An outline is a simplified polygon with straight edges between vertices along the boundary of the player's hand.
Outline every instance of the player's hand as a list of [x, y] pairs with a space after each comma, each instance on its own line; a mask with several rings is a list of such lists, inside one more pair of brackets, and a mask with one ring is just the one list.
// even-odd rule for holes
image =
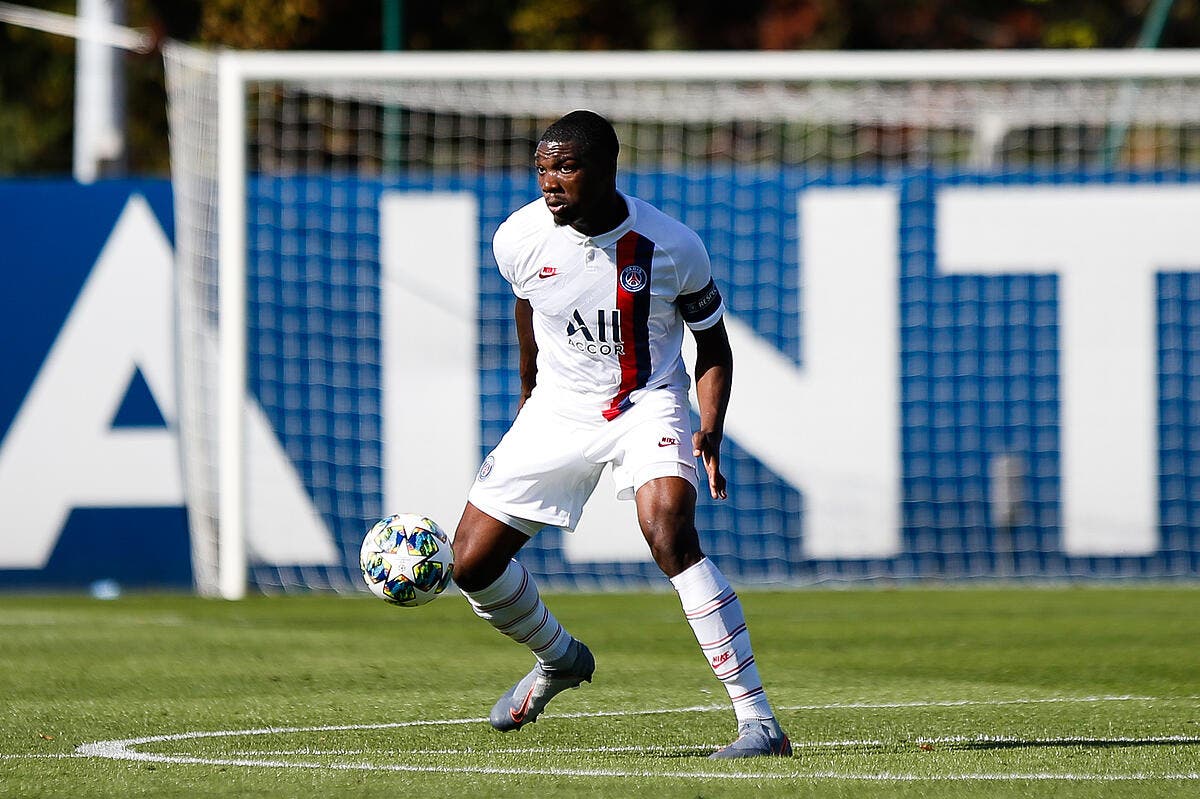
[[530, 398], [532, 394], [532, 387], [525, 389], [524, 387], [518, 399], [517, 410], [519, 412]]
[[710, 492], [712, 499], [723, 500], [727, 498], [726, 485], [726, 479], [720, 470], [720, 452], [721, 434], [713, 432], [700, 431], [693, 434], [693, 456], [701, 458], [707, 473]]

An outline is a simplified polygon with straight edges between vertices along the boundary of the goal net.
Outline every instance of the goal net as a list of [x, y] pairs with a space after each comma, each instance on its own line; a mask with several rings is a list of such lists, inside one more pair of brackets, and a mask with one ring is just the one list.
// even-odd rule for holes
[[[519, 386], [511, 293], [495, 268], [490, 239], [506, 215], [538, 196], [530, 156], [545, 125], [576, 107], [608, 116], [620, 136], [619, 186], [695, 228], [706, 244], [726, 302], [737, 371], [722, 464], [731, 485], [727, 502], [699, 501], [697, 519], [704, 548], [736, 582], [793, 584], [881, 578], [1195, 576], [1200, 570], [1200, 428], [1194, 404], [1200, 369], [1200, 57], [1192, 53], [674, 54], [214, 54], [173, 43], [166, 48], [179, 273], [180, 408], [196, 575], [200, 590], [236, 596], [248, 582], [259, 591], [358, 587], [357, 546], [373, 519], [390, 512], [423, 512], [452, 530], [480, 462], [513, 420]], [[660, 584], [631, 512], [603, 479], [579, 532], [542, 531], [521, 558], [548, 585], [582, 588]]]

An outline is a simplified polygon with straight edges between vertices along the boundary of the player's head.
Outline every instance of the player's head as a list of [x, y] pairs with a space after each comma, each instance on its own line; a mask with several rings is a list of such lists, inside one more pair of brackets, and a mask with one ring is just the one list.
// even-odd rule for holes
[[619, 143], [612, 125], [601, 116], [591, 111], [577, 110], [566, 115], [549, 126], [538, 143], [534, 159], [541, 191], [557, 224], [586, 227], [608, 215], [616, 195], [616, 166]]
[[613, 126], [603, 116], [587, 110], [577, 110], [569, 113], [550, 125], [542, 135], [540, 142], [572, 143], [576, 145], [579, 155], [588, 161], [590, 166], [610, 166], [615, 175], [617, 159], [619, 151], [619, 142]]

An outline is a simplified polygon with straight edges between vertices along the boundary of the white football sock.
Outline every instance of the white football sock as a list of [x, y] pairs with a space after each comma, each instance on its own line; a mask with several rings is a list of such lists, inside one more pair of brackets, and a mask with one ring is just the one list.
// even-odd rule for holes
[[773, 718], [773, 714], [758, 673], [740, 600], [716, 565], [706, 558], [670, 579], [679, 595], [683, 609], [710, 666], [729, 694], [738, 721]]
[[515, 641], [528, 647], [543, 665], [550, 667], [571, 665], [560, 663], [574, 639], [561, 625], [543, 603], [535, 583], [525, 568], [513, 559], [504, 572], [495, 582], [483, 589], [473, 592], [462, 591], [478, 616]]

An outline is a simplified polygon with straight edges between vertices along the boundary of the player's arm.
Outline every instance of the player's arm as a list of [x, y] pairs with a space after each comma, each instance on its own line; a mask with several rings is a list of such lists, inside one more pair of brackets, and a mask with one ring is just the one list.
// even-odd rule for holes
[[521, 383], [521, 395], [519, 399], [518, 409], [520, 409], [531, 394], [536, 383], [538, 346], [534, 335], [532, 306], [528, 300], [518, 298], [515, 303], [515, 318], [519, 350], [519, 372]]
[[693, 435], [694, 456], [701, 457], [707, 473], [711, 497], [715, 499], [726, 499], [726, 479], [720, 470], [720, 451], [725, 417], [731, 393], [733, 362], [732, 352], [723, 319], [704, 330], [692, 330], [696, 343], [696, 358], [695, 371], [700, 421], [699, 428]]
[[523, 295], [521, 287], [522, 264], [526, 262], [527, 254], [522, 224], [517, 221], [515, 214], [499, 226], [493, 238], [493, 251], [500, 274], [510, 284], [516, 297], [514, 314], [519, 350], [519, 373], [521, 381], [521, 391], [518, 403], [518, 411], [533, 392], [536, 381], [538, 348], [534, 334], [532, 305]]

